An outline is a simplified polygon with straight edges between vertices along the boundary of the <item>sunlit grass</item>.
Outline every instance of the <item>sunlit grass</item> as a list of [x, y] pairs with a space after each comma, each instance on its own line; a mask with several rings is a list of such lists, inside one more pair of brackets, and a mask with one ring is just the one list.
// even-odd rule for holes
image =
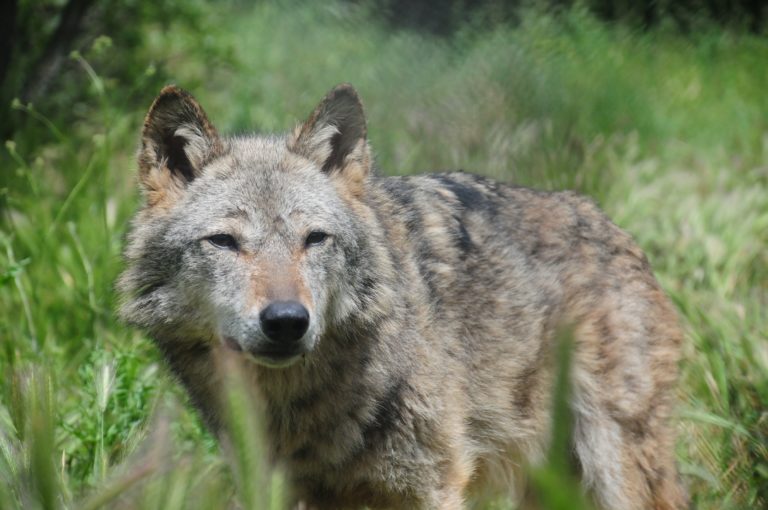
[[[406, 173], [457, 167], [540, 188], [575, 188], [590, 195], [646, 249], [658, 277], [678, 307], [687, 332], [678, 412], [680, 465], [698, 509], [758, 508], [768, 500], [768, 181], [768, 42], [716, 31], [685, 39], [662, 31], [643, 34], [603, 26], [577, 10], [561, 19], [529, 14], [520, 27], [461, 32], [451, 39], [437, 39], [372, 23], [370, 11], [345, 5], [261, 4], [255, 7], [207, 7], [209, 35], [176, 26], [147, 30], [143, 52], [154, 57], [129, 85], [100, 75], [100, 60], [119, 57], [120, 49], [101, 44], [99, 51], [75, 55], [92, 87], [79, 95], [71, 118], [49, 118], [32, 105], [17, 105], [29, 118], [29, 126], [6, 144], [0, 179], [0, 502], [12, 508], [222, 508], [238, 502], [249, 508], [280, 508], [280, 481], [264, 470], [248, 420], [259, 420], [246, 412], [235, 422], [233, 454], [223, 453], [184, 402], [147, 338], [115, 322], [113, 282], [121, 267], [120, 254], [126, 223], [137, 202], [133, 159], [141, 118], [157, 90], [142, 85], [156, 68], [197, 95], [221, 131], [286, 130], [303, 117], [332, 85], [349, 80], [360, 90], [369, 116], [370, 136], [382, 173]], [[146, 98], [138, 109], [123, 100], [126, 89]], [[543, 471], [533, 477], [546, 486], [555, 471]]]

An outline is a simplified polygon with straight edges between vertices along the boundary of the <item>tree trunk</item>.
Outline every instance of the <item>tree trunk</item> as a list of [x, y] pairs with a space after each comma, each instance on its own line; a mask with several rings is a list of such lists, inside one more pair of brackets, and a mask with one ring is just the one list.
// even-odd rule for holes
[[69, 0], [62, 11], [60, 19], [55, 31], [47, 43], [44, 51], [33, 67], [33, 70], [26, 79], [21, 95], [25, 102], [33, 100], [45, 94], [48, 88], [58, 74], [64, 60], [72, 49], [72, 44], [80, 32], [82, 20], [92, 4], [94, 0]]

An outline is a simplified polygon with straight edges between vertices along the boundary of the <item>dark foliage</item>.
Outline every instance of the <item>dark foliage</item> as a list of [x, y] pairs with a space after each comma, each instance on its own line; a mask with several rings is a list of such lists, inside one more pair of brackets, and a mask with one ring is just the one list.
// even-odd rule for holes
[[[705, 23], [728, 27], [745, 28], [755, 33], [765, 30], [768, 14], [768, 3], [762, 0], [588, 0], [580, 3], [597, 16], [609, 22], [622, 22], [648, 29], [657, 26], [662, 20], [669, 19], [681, 32], [688, 32]], [[536, 8], [555, 10], [572, 7], [576, 4], [574, 0], [378, 0], [373, 2], [383, 13], [387, 20], [395, 26], [423, 30], [443, 35], [449, 34], [469, 20], [482, 26], [502, 22], [516, 23], [521, 9]]]
[[[82, 100], [88, 78], [84, 72], [73, 72], [79, 65], [69, 57], [72, 51], [85, 52], [99, 36], [107, 35], [114, 46], [122, 50], [120, 60], [105, 61], [105, 65], [115, 79], [126, 78], [125, 83], [135, 82], [135, 76], [142, 74], [148, 63], [143, 60], [141, 33], [148, 24], [169, 25], [173, 20], [194, 24], [201, 19], [196, 5], [179, 1], [163, 2], [150, 2], [110, 0], [69, 0], [63, 4], [53, 0], [5, 0], [0, 13], [0, 137], [9, 138], [28, 118], [11, 110], [11, 101], [17, 97], [24, 103], [33, 102], [53, 117], [62, 112], [71, 113], [73, 101]], [[160, 82], [163, 76], [158, 76], [155, 81]]]

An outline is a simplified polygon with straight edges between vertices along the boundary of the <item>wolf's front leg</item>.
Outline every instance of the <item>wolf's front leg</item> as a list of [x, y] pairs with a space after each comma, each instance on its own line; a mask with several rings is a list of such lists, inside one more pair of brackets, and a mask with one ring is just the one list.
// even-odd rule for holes
[[449, 469], [442, 480], [441, 486], [430, 491], [426, 502], [422, 503], [419, 507], [425, 510], [463, 510], [465, 506], [466, 491], [472, 476], [472, 463], [466, 460], [463, 455], [456, 453]]

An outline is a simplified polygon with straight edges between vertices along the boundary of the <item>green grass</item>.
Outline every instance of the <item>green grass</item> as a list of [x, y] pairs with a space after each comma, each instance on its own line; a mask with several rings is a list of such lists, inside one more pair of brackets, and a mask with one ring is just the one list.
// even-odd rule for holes
[[[698, 509], [760, 508], [768, 503], [768, 99], [768, 40], [714, 30], [685, 39], [662, 30], [643, 34], [603, 25], [578, 10], [558, 17], [527, 14], [519, 27], [463, 31], [445, 40], [376, 24], [370, 10], [332, 3], [324, 7], [293, 3], [263, 3], [256, 7], [200, 5], [204, 32], [177, 24], [144, 27], [139, 51], [147, 63], [129, 84], [107, 74], [124, 51], [103, 40], [75, 58], [86, 87], [72, 93], [72, 111], [55, 119], [29, 105], [16, 105], [28, 122], [7, 144], [0, 171], [0, 508], [220, 508], [238, 501], [250, 508], [280, 508], [280, 483], [250, 458], [222, 453], [187, 406], [179, 388], [169, 378], [148, 338], [115, 322], [113, 282], [120, 269], [122, 237], [137, 202], [134, 156], [141, 120], [162, 79], [191, 89], [223, 132], [286, 130], [306, 115], [328, 88], [341, 81], [352, 81], [363, 95], [369, 118], [371, 140], [382, 172], [395, 174], [456, 167], [540, 188], [574, 188], [593, 196], [618, 224], [632, 233], [647, 252], [658, 277], [680, 311], [686, 334], [677, 422], [679, 463]], [[244, 415], [233, 426], [236, 445], [254, 452], [261, 447], [246, 433], [254, 416]], [[538, 487], [568, 491], [569, 483], [555, 468], [534, 475]]]

